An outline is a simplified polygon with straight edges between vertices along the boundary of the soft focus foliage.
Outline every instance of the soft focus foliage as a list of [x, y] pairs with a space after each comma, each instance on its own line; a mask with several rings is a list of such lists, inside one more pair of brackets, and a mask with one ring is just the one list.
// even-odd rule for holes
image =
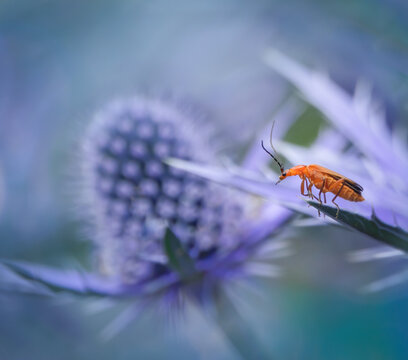
[[[184, 358], [238, 359], [257, 342], [277, 359], [406, 359], [407, 282], [407, 256], [389, 247], [373, 248], [376, 243], [366, 236], [335, 226], [300, 199], [298, 179], [289, 179], [275, 187], [276, 169], [259, 145], [261, 139], [267, 140], [272, 119], [276, 119], [274, 145], [289, 163], [318, 163], [346, 174], [363, 185], [368, 204], [374, 204], [379, 218], [395, 226], [393, 211], [399, 225], [406, 229], [406, 139], [407, 119], [408, 8], [405, 1], [339, 1], [301, 0], [248, 2], [240, 0], [179, 1], [89, 0], [5, 0], [0, 3], [0, 178], [0, 250], [4, 266], [0, 266], [0, 359], [161, 359], [171, 357]], [[220, 284], [235, 284], [221, 287], [234, 304], [218, 302], [219, 322], [210, 315], [215, 313], [187, 301], [182, 319], [165, 307], [169, 300], [145, 302], [122, 283], [97, 276], [95, 258], [102, 243], [97, 230], [83, 227], [89, 220], [89, 201], [77, 187], [84, 184], [78, 164], [84, 160], [81, 143], [95, 110], [105, 111], [110, 100], [141, 94], [150, 99], [169, 93], [198, 102], [199, 108], [209, 110], [205, 122], [212, 128], [209, 165], [219, 181], [246, 180], [247, 189], [277, 201], [250, 200], [259, 213], [250, 212], [251, 226], [248, 239], [262, 238], [296, 211], [301, 213], [282, 234], [252, 253], [245, 247], [233, 272], [220, 265]], [[287, 56], [274, 69], [265, 63], [265, 52], [272, 48]], [[170, 281], [135, 290], [154, 291], [180, 280], [179, 266], [173, 264]], [[370, 217], [371, 206], [341, 203], [344, 208]], [[360, 288], [371, 292], [399, 284], [387, 291], [361, 296]], [[163, 255], [173, 257], [179, 248], [177, 241]], [[287, 251], [287, 243], [296, 250], [292, 256], [276, 259]], [[280, 273], [280, 280], [250, 276]], [[4, 293], [12, 285], [26, 296]], [[294, 95], [292, 84], [300, 90], [301, 96]], [[131, 300], [115, 300], [131, 293]], [[56, 290], [60, 293], [52, 300], [48, 299]], [[258, 261], [248, 261], [249, 252]], [[165, 322], [162, 313], [172, 315]]]

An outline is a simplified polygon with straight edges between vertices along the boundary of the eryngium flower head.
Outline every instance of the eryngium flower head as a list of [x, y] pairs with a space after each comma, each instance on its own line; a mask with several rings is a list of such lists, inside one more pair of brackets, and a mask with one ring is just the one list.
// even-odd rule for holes
[[[151, 306], [167, 315], [177, 314], [187, 295], [202, 304], [215, 304], [224, 294], [229, 297], [229, 285], [238, 280], [246, 279], [250, 276], [273, 277], [280, 272], [269, 260], [288, 255], [287, 243], [283, 241], [266, 242], [269, 238], [283, 227], [291, 216], [291, 211], [272, 204], [261, 204], [256, 208], [248, 205], [249, 196], [230, 192], [226, 188], [167, 165], [166, 159], [175, 157], [201, 164], [215, 160], [205, 139], [206, 135], [193, 113], [171, 103], [143, 98], [136, 98], [113, 103], [97, 115], [84, 137], [83, 163], [84, 167], [84, 193], [77, 198], [85, 200], [88, 213], [93, 221], [91, 236], [95, 244], [99, 273], [59, 270], [21, 262], [3, 261], [8, 275], [24, 279], [28, 284], [16, 283], [10, 291], [46, 294], [64, 292], [80, 296], [94, 296], [104, 299], [131, 299], [131, 306], [107, 328], [106, 336], [112, 336], [146, 308]], [[257, 218], [249, 218], [249, 213]]]
[[163, 253], [162, 241], [166, 228], [170, 227], [181, 241], [192, 259], [205, 259], [234, 246], [243, 228], [244, 205], [240, 199], [219, 186], [193, 175], [168, 166], [165, 161], [169, 156], [203, 163], [215, 161], [209, 145], [205, 143], [206, 135], [191, 119], [188, 113], [179, 107], [162, 101], [142, 98], [114, 102], [97, 115], [85, 137], [84, 158], [88, 207], [94, 221], [95, 233], [93, 237], [96, 242], [100, 270], [127, 283], [136, 282], [142, 278], [167, 271], [166, 258]]
[[[111, 337], [151, 306], [169, 316], [177, 315], [187, 296], [203, 305], [208, 304], [220, 311], [232, 295], [230, 284], [253, 276], [272, 277], [279, 275], [279, 269], [269, 262], [275, 258], [288, 255], [287, 243], [283, 241], [266, 242], [269, 238], [283, 227], [291, 216], [290, 211], [273, 204], [261, 204], [256, 208], [248, 205], [249, 196], [230, 192], [226, 188], [167, 165], [170, 158], [189, 160], [199, 164], [215, 161], [201, 124], [195, 121], [196, 115], [171, 103], [143, 98], [137, 98], [113, 103], [97, 115], [84, 137], [83, 163], [84, 167], [84, 191], [79, 198], [93, 221], [91, 236], [96, 246], [99, 273], [59, 270], [21, 262], [3, 261], [7, 278], [11, 278], [9, 290], [45, 295], [63, 292], [79, 296], [96, 297], [113, 304], [113, 299], [130, 299], [131, 305], [105, 329], [104, 336]], [[230, 336], [233, 342], [250, 338], [244, 325], [231, 330], [238, 330], [240, 337]], [[231, 305], [226, 305], [234, 320], [239, 317]], [[244, 160], [244, 169], [251, 167], [252, 163], [248, 158]], [[15, 282], [16, 276], [25, 282]], [[257, 219], [250, 218], [249, 213]]]

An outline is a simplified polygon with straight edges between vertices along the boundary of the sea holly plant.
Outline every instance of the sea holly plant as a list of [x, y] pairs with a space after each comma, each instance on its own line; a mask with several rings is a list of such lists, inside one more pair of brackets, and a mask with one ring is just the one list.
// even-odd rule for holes
[[[338, 217], [328, 195], [328, 207], [315, 201], [306, 202], [300, 195], [298, 182], [286, 180], [275, 187], [277, 175], [264, 168], [250, 174], [237, 171], [232, 172], [212, 166], [204, 168], [179, 160], [170, 159], [170, 163], [174, 166], [185, 169], [220, 183], [228, 184], [251, 193], [259, 195], [295, 211], [318, 217], [318, 210], [323, 213], [329, 218], [397, 248], [407, 251], [408, 207], [408, 152], [402, 132], [390, 129], [385, 120], [384, 111], [372, 98], [368, 86], [362, 83], [357, 86], [355, 95], [351, 96], [323, 74], [310, 70], [275, 50], [269, 50], [265, 56], [266, 63], [287, 79], [300, 91], [302, 99], [320, 111], [331, 127], [323, 130], [314, 144], [308, 148], [286, 142], [278, 137], [273, 139], [275, 148], [293, 165], [307, 164], [318, 164], [345, 175], [363, 186], [365, 201], [358, 204], [339, 199], [339, 203], [342, 210]], [[258, 156], [268, 156], [259, 149]], [[264, 139], [269, 138], [269, 133], [264, 133]], [[393, 241], [388, 239], [392, 233]]]
[[[336, 220], [370, 236], [387, 245], [369, 249], [360, 250], [350, 254], [349, 259], [353, 262], [361, 262], [382, 259], [399, 259], [405, 261], [408, 251], [408, 178], [408, 141], [406, 129], [398, 128], [398, 122], [394, 122], [392, 130], [386, 120], [385, 112], [381, 105], [373, 100], [369, 86], [363, 83], [357, 85], [354, 97], [348, 94], [325, 75], [308, 69], [284, 55], [274, 50], [268, 50], [265, 55], [265, 62], [287, 79], [299, 90], [306, 101], [317, 108], [340, 135], [329, 134], [328, 141], [338, 142], [347, 141], [342, 147], [347, 151], [335, 152], [315, 146], [305, 151], [286, 143], [284, 154], [294, 161], [306, 161], [312, 157], [324, 165], [336, 167], [359, 183], [364, 184], [364, 194], [371, 209], [368, 209], [365, 203], [349, 205], [353, 212], [344, 211]], [[408, 271], [405, 267], [402, 270], [366, 285], [362, 290], [370, 292], [378, 291], [401, 283], [408, 280]], [[333, 218], [333, 209], [315, 203], [310, 204]]]
[[[279, 275], [279, 268], [273, 265], [272, 259], [288, 255], [288, 244], [277, 237], [292, 216], [292, 212], [273, 204], [254, 202], [252, 196], [228, 188], [168, 165], [165, 159], [176, 158], [202, 165], [217, 163], [202, 123], [196, 113], [168, 100], [138, 97], [115, 101], [96, 115], [84, 135], [81, 171], [83, 179], [79, 197], [83, 218], [88, 220], [89, 236], [94, 244], [95, 269], [90, 272], [59, 269], [15, 261], [2, 261], [2, 290], [49, 296], [59, 293], [113, 300], [125, 300], [131, 303], [128, 309], [108, 326], [104, 334], [111, 337], [148, 307], [178, 312], [187, 299], [195, 301], [210, 311], [219, 320], [219, 309], [227, 308], [236, 321], [241, 318], [239, 310], [229, 303], [226, 289], [237, 281], [245, 281], [252, 276], [273, 277]], [[246, 325], [230, 328], [226, 335], [245, 358], [268, 358], [262, 347], [257, 345]]]
[[[340, 224], [365, 234], [387, 245], [376, 249], [366, 249], [350, 254], [350, 260], [354, 262], [368, 261], [376, 259], [405, 258], [408, 251], [408, 165], [407, 132], [398, 128], [398, 123], [394, 123], [393, 130], [386, 121], [384, 109], [372, 97], [370, 87], [362, 82], [358, 83], [354, 95], [349, 94], [324, 74], [309, 69], [290, 58], [275, 50], [270, 50], [265, 53], [265, 62], [274, 70], [291, 82], [299, 92], [302, 100], [319, 111], [330, 126], [323, 129], [314, 143], [309, 147], [299, 146], [285, 141], [277, 135], [273, 140], [275, 148], [293, 165], [306, 164], [319, 164], [347, 176], [363, 186], [366, 201], [359, 203], [353, 203], [338, 198], [341, 210], [337, 216], [337, 210], [329, 201], [327, 205], [312, 201], [307, 201], [299, 195], [299, 182], [287, 181], [281, 183], [277, 186], [272, 185], [277, 179], [277, 173], [261, 166], [251, 172], [223, 169], [215, 167], [198, 167], [194, 164], [175, 159], [168, 160], [173, 165], [217, 182], [230, 185], [253, 194], [259, 195], [269, 200], [294, 211], [318, 218], [319, 223], [328, 222]], [[366, 291], [376, 291], [399, 283], [408, 279], [408, 271], [404, 270], [398, 273], [377, 281], [365, 287]], [[257, 157], [268, 156], [262, 153], [260, 144], [255, 144], [258, 148]], [[267, 139], [269, 134], [265, 132], [263, 139]], [[326, 215], [322, 219], [318, 211]]]
[[[338, 133], [348, 141], [348, 149], [329, 156], [331, 166], [348, 173], [349, 177], [358, 182], [364, 183], [364, 192], [367, 202], [360, 205], [368, 204], [375, 208], [377, 213], [390, 223], [393, 218], [405, 228], [408, 224], [408, 184], [406, 180], [408, 173], [408, 159], [407, 134], [403, 129], [397, 130], [398, 123], [394, 124], [394, 131], [386, 122], [384, 109], [372, 99], [370, 88], [362, 82], [357, 85], [355, 95], [351, 96], [323, 74], [309, 70], [285, 56], [273, 50], [266, 53], [265, 60], [271, 67], [292, 82], [300, 91], [305, 100], [319, 110]], [[314, 149], [315, 158], [329, 166], [325, 151], [318, 156], [318, 149]], [[306, 156], [311, 155], [311, 150], [302, 153], [302, 158], [297, 160], [305, 160]]]

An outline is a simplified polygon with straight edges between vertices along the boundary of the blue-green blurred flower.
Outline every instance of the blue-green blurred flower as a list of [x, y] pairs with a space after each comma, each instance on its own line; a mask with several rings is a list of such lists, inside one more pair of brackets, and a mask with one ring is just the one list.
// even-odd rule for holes
[[[292, 215], [290, 211], [273, 205], [266, 205], [241, 192], [234, 191], [168, 165], [167, 158], [194, 161], [202, 165], [217, 162], [203, 118], [194, 111], [174, 102], [142, 97], [115, 101], [98, 113], [84, 135], [82, 161], [83, 180], [79, 200], [82, 215], [89, 223], [89, 235], [95, 246], [96, 271], [92, 273], [67, 272], [15, 262], [5, 262], [16, 273], [31, 282], [25, 291], [32, 292], [32, 284], [37, 283], [54, 292], [61, 291], [107, 298], [132, 298], [134, 302], [126, 316], [119, 317], [118, 323], [126, 323], [148, 305], [174, 312], [188, 296], [201, 303], [210, 304], [216, 302], [219, 292], [233, 282], [253, 276], [272, 277], [279, 275], [279, 270], [270, 260], [288, 254], [287, 243], [281, 241], [267, 242], [271, 235], [277, 233]], [[122, 326], [116, 323], [108, 333], [113, 333]], [[248, 166], [253, 162], [245, 161]]]
[[171, 228], [187, 250], [190, 257], [196, 261], [215, 261], [239, 246], [251, 225], [249, 196], [233, 192], [188, 173], [170, 167], [163, 162], [167, 158], [171, 157], [213, 164], [216, 160], [208, 142], [208, 137], [197, 119], [192, 120], [191, 115], [180, 107], [163, 101], [141, 98], [114, 102], [96, 116], [86, 137], [83, 156], [85, 176], [84, 197], [95, 231], [91, 236], [96, 245], [100, 270], [121, 281], [131, 283], [169, 273], [166, 256], [163, 252], [162, 240], [167, 227]]

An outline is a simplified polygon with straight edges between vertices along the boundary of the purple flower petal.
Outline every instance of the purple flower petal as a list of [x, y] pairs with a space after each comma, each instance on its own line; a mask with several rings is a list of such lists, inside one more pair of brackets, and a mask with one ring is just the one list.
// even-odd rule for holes
[[345, 137], [349, 138], [357, 148], [369, 158], [377, 161], [390, 176], [396, 175], [405, 179], [408, 175], [408, 159], [406, 154], [396, 151], [392, 145], [393, 141], [390, 131], [386, 128], [384, 120], [376, 109], [371, 106], [372, 102], [367, 93], [360, 93], [354, 98], [350, 97], [346, 92], [321, 73], [310, 70], [275, 50], [269, 50], [265, 57], [265, 62], [298, 87], [307, 101], [317, 107], [335, 127], [339, 129]]

